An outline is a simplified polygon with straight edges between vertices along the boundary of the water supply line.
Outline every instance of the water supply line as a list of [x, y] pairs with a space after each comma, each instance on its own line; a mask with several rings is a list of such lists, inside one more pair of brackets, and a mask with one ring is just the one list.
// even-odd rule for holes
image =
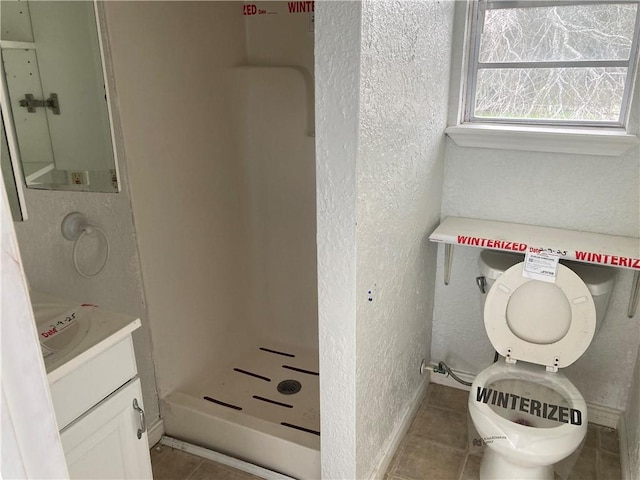
[[471, 386], [472, 384], [471, 382], [467, 382], [461, 379], [456, 375], [453, 372], [443, 361], [440, 361], [437, 366], [434, 367], [433, 370], [434, 373], [445, 374], [452, 377], [457, 382], [466, 386]]

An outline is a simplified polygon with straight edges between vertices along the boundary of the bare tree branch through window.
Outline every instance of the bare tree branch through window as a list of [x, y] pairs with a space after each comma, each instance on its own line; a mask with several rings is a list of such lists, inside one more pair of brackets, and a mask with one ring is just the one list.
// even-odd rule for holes
[[500, 120], [510, 122], [584, 124], [622, 124], [629, 98], [632, 79], [638, 56], [639, 6], [637, 1], [617, 2], [549, 2], [480, 0], [476, 19], [478, 23], [470, 70], [467, 119], [473, 121]]

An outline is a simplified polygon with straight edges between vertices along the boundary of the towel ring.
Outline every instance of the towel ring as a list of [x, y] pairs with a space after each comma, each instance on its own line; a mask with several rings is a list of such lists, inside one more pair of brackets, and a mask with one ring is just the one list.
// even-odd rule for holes
[[[110, 245], [109, 240], [105, 232], [102, 228], [88, 224], [84, 215], [78, 212], [72, 212], [63, 219], [61, 230], [63, 235], [67, 240], [74, 241], [73, 253], [72, 257], [73, 261], [73, 265], [77, 273], [84, 278], [93, 278], [102, 272], [108, 261], [110, 256]], [[78, 264], [77, 253], [80, 242], [85, 236], [93, 236], [96, 232], [100, 233], [104, 238], [106, 245], [106, 254], [103, 262], [96, 272], [90, 274], [82, 271]]]

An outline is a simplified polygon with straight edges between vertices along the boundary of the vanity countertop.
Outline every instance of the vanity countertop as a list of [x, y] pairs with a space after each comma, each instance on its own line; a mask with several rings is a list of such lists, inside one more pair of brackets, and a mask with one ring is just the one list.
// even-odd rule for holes
[[100, 307], [96, 307], [91, 310], [89, 321], [90, 325], [87, 333], [81, 341], [71, 348], [53, 353], [44, 358], [49, 384], [53, 384], [90, 360], [94, 358], [129, 335], [142, 325], [140, 319], [127, 315], [111, 312]]

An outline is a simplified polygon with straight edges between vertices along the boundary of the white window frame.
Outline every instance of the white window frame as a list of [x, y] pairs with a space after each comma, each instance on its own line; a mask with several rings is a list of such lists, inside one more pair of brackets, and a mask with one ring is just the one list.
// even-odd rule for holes
[[[640, 128], [638, 120], [634, 117], [633, 126], [629, 122], [632, 110], [640, 108], [638, 91], [640, 84], [638, 66], [640, 47], [637, 41], [632, 47], [625, 86], [624, 95], [625, 105], [618, 122], [584, 122], [546, 121], [502, 119], [470, 118], [467, 114], [467, 107], [474, 104], [470, 102], [470, 86], [475, 87], [475, 80], [469, 84], [469, 78], [475, 76], [477, 72], [471, 72], [473, 55], [477, 56], [477, 45], [479, 41], [479, 33], [474, 29], [478, 25], [477, 18], [481, 4], [488, 2], [520, 6], [524, 4], [547, 5], [594, 3], [587, 0], [574, 0], [570, 1], [554, 0], [468, 0], [464, 16], [458, 9], [455, 22], [462, 38], [462, 30], [465, 35], [464, 45], [458, 44], [459, 50], [454, 56], [453, 82], [459, 81], [459, 95], [453, 90], [452, 101], [459, 101], [457, 120], [453, 119], [454, 125], [448, 127], [444, 132], [459, 146], [560, 153], [583, 154], [605, 156], [619, 156], [640, 143], [637, 135]], [[635, 31], [636, 39], [640, 33], [640, 15], [636, 18]], [[609, 0], [613, 3], [638, 3], [638, 0]], [[458, 60], [460, 71], [454, 67]], [[457, 43], [454, 38], [454, 48]], [[627, 131], [631, 125], [632, 131]]]
[[[544, 125], [584, 126], [604, 126], [623, 127], [627, 124], [629, 112], [630, 94], [637, 64], [640, 29], [640, 2], [636, 0], [570, 1], [562, 0], [479, 0], [474, 6], [474, 20], [471, 27], [470, 58], [467, 81], [468, 85], [465, 106], [465, 121], [475, 123], [490, 123]], [[508, 62], [483, 63], [479, 61], [479, 56], [482, 28], [486, 11], [493, 9], [503, 9], [571, 5], [606, 4], [636, 4], [638, 7], [629, 59], [623, 60], [548, 61]], [[473, 113], [474, 109], [478, 70], [496, 68], [575, 68], [578, 67], [626, 67], [627, 71], [621, 104], [621, 110], [617, 121], [596, 121], [536, 119], [514, 119], [474, 117]]]

